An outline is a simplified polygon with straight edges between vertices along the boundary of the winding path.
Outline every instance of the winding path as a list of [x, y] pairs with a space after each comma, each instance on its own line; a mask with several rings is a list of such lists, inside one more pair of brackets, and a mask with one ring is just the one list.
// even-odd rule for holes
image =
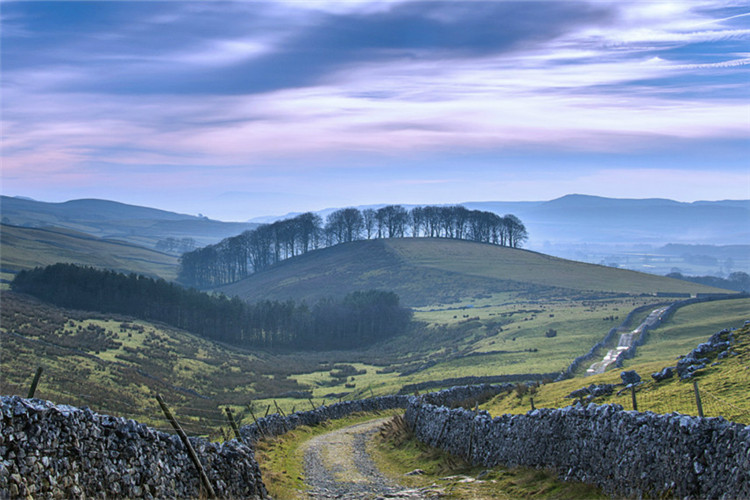
[[419, 489], [407, 489], [384, 476], [377, 468], [366, 450], [368, 442], [388, 418], [373, 420], [314, 437], [305, 444], [304, 452], [306, 484], [311, 488], [307, 493], [309, 498], [320, 499], [330, 498], [359, 500], [372, 499], [400, 498], [417, 499], [431, 498], [427, 492]]
[[624, 351], [630, 348], [643, 331], [644, 327], [651, 327], [657, 324], [660, 320], [662, 315], [669, 307], [663, 307], [652, 311], [649, 315], [637, 328], [630, 332], [621, 334], [618, 344], [614, 349], [608, 350], [603, 359], [591, 365], [586, 372], [586, 376], [604, 373], [609, 366], [614, 363], [619, 355]]

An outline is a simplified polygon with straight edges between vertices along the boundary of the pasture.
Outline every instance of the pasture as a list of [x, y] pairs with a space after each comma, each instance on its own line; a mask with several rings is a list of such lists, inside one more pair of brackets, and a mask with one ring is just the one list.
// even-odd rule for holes
[[[677, 412], [696, 415], [697, 411], [692, 380], [682, 381], [675, 377], [657, 384], [650, 375], [668, 366], [676, 366], [679, 356], [685, 355], [699, 344], [706, 341], [710, 335], [724, 328], [739, 328], [736, 332], [737, 342], [734, 349], [738, 354], [722, 360], [711, 359], [720, 363], [697, 372], [696, 379], [701, 393], [705, 416], [720, 416], [750, 425], [750, 393], [746, 390], [750, 383], [750, 326], [743, 326], [750, 317], [750, 298], [692, 305], [678, 310], [671, 321], [651, 332], [648, 343], [638, 348], [636, 357], [625, 362], [622, 369], [613, 368], [603, 374], [576, 378], [554, 383], [544, 384], [528, 391], [518, 390], [497, 397], [483, 406], [494, 415], [506, 413], [524, 413], [530, 410], [532, 397], [536, 407], [562, 407], [572, 404], [573, 398], [565, 398], [573, 391], [592, 384], [621, 384], [620, 373], [624, 370], [634, 370], [641, 376], [644, 383], [638, 390], [636, 396], [639, 410], [661, 413]], [[619, 403], [627, 409], [632, 409], [631, 392], [627, 391], [620, 395], [615, 394], [595, 399], [597, 403]]]
[[[13, 293], [2, 292], [2, 348], [5, 354], [1, 368], [2, 393], [25, 395], [37, 365], [45, 369], [36, 396], [130, 418], [166, 429], [153, 394], [161, 393], [191, 433], [219, 438], [229, 429], [223, 412], [229, 406], [241, 424], [251, 423], [253, 417], [276, 411], [276, 404], [285, 412], [310, 408], [309, 397], [316, 406], [326, 402], [396, 393], [408, 384], [454, 377], [559, 372], [576, 356], [586, 352], [635, 307], [658, 304], [665, 300], [647, 296], [579, 300], [517, 301], [504, 294], [466, 301], [465, 308], [444, 307], [422, 308], [415, 313], [419, 322], [411, 332], [367, 349], [310, 353], [249, 351], [214, 343], [162, 325], [108, 315], [62, 310]], [[750, 298], [693, 305], [679, 310], [673, 320], [652, 333], [652, 339], [627, 366], [638, 370], [644, 378], [666, 365], [674, 365], [676, 356], [685, 353], [720, 328], [741, 326], [750, 312]], [[587, 384], [617, 381], [620, 369], [599, 376], [543, 385], [538, 390], [538, 406], [568, 404], [564, 395]], [[511, 397], [495, 404], [493, 411], [528, 411], [528, 397]], [[731, 382], [723, 382], [727, 389], [712, 389], [713, 393], [734, 402]], [[749, 382], [741, 371], [733, 378], [742, 383]], [[558, 332], [553, 338], [545, 335], [550, 328]]]

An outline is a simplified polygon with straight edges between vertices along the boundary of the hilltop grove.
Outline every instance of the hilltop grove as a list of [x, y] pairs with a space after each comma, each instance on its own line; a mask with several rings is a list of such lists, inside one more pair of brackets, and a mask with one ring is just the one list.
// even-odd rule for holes
[[515, 215], [500, 216], [492, 212], [466, 209], [462, 206], [434, 206], [414, 207], [410, 211], [399, 205], [391, 205], [378, 209], [344, 208], [331, 213], [324, 222], [321, 217], [310, 212], [261, 226], [215, 244], [184, 253], [180, 260], [179, 281], [187, 285], [206, 289], [235, 282], [288, 258], [321, 248], [363, 239], [418, 237], [461, 239], [516, 248], [521, 246], [529, 236], [524, 225]]

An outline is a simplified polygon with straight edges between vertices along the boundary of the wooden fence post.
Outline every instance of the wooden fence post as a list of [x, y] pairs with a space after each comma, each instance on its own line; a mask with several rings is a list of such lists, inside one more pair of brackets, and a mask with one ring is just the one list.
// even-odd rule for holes
[[533, 397], [530, 397], [530, 403], [532, 412], [533, 411], [536, 409], [534, 403]]
[[250, 412], [253, 419], [262, 437], [266, 437], [266, 434], [257, 418], [256, 417], [252, 409], [250, 409]]
[[275, 399], [273, 402], [275, 406], [277, 411], [282, 417], [286, 417], [286, 416], [282, 410], [281, 410], [276, 401]]
[[173, 416], [160, 395], [157, 392], [156, 398], [165, 416], [177, 433], [187, 450], [190, 458], [193, 463], [198, 470], [201, 482], [205, 489], [209, 498], [216, 498], [216, 495], [201, 463], [187, 436], [179, 424]]
[[275, 399], [273, 402], [279, 415], [283, 418], [282, 423], [282, 427], [283, 427], [285, 432], [288, 432], [289, 430], [286, 423], [286, 416], [282, 410], [281, 410], [276, 401]]
[[43, 369], [42, 367], [38, 367], [29, 390], [27, 398], [29, 399], [33, 398], [41, 376]]
[[230, 425], [234, 432], [235, 436], [238, 441], [242, 441], [241, 435], [233, 416], [230, 408], [229, 407], [225, 407], [225, 411]]
[[697, 381], [693, 380], [693, 385], [696, 403], [699, 417], [704, 417], [704, 416], [700, 394]]
[[316, 408], [312, 400], [312, 398], [308, 398], [308, 400], [310, 403], [312, 407], [313, 411], [317, 409]]
[[633, 410], [638, 411], [636, 395], [635, 386], [633, 385], [631, 385], [631, 392], [632, 400]]

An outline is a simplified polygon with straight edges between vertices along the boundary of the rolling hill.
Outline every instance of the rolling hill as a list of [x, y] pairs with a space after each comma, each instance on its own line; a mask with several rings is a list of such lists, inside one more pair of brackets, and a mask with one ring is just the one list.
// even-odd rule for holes
[[171, 280], [177, 276], [177, 257], [125, 242], [98, 238], [84, 233], [60, 228], [28, 228], [2, 224], [0, 228], [0, 240], [2, 244], [0, 255], [0, 268], [5, 279], [9, 279], [11, 275], [21, 270], [63, 262], [105, 268], [126, 273], [134, 273]]
[[583, 294], [593, 292], [597, 294], [718, 293], [727, 291], [649, 274], [566, 260], [530, 251], [452, 239], [406, 238], [357, 241], [311, 252], [288, 260], [236, 283], [216, 289], [230, 296], [236, 295], [246, 300], [275, 299], [315, 300], [324, 296], [340, 297], [351, 291], [371, 288], [395, 291], [407, 306], [423, 306], [457, 302], [461, 300], [499, 293], [558, 295]]
[[193, 238], [198, 246], [215, 243], [226, 237], [236, 235], [246, 230], [254, 228], [258, 224], [246, 223], [223, 222], [205, 218], [105, 200], [91, 199], [74, 200], [61, 203], [50, 203], [14, 197], [0, 196], [3, 224], [27, 227], [53, 227], [73, 230], [101, 238], [122, 240], [149, 248], [154, 248], [157, 242], [169, 238]]

